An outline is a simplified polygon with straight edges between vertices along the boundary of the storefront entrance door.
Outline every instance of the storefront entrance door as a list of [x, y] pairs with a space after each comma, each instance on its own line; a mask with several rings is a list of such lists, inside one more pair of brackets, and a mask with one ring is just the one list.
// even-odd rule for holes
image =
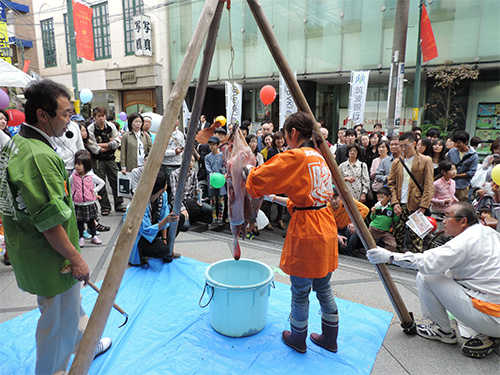
[[135, 90], [123, 91], [122, 96], [122, 100], [124, 111], [128, 114], [139, 112], [143, 113], [148, 112], [156, 112], [155, 90], [151, 89], [150, 90], [146, 89], [147, 90]]

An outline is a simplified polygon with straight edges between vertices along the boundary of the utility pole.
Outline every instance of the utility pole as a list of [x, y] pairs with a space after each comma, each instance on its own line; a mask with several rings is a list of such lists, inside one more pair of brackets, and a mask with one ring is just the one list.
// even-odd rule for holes
[[414, 93], [413, 102], [413, 107], [412, 126], [418, 126], [419, 99], [420, 94], [421, 68], [422, 57], [421, 38], [421, 31], [422, 9], [425, 4], [425, 0], [420, 0], [419, 11], [418, 33], [417, 46], [416, 65], [415, 72]]
[[70, 59], [72, 78], [72, 82], [74, 90], [75, 104], [75, 110], [78, 106], [79, 109], [79, 93], [77, 71], [77, 61], [76, 38], [74, 28], [73, 9], [72, 0], [67, 0], [67, 7], [68, 29], [70, 49]]
[[387, 117], [387, 135], [391, 136], [396, 132], [398, 132], [401, 118], [402, 98], [405, 61], [405, 54], [407, 33], [409, 6], [409, 0], [397, 0], [393, 41], [393, 47], [391, 61], [391, 66], [389, 82], [389, 89]]

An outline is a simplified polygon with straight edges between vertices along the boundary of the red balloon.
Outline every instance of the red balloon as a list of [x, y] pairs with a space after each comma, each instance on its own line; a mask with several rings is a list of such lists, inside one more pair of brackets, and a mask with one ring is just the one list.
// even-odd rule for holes
[[5, 112], [7, 112], [9, 117], [8, 120], [8, 125], [11, 126], [16, 126], [21, 125], [21, 123], [25, 122], [25, 115], [22, 111], [15, 109], [10, 109]]
[[264, 105], [266, 105], [270, 104], [275, 100], [276, 96], [276, 90], [273, 86], [269, 85], [265, 85], [260, 91], [260, 98]]
[[435, 231], [436, 229], [437, 231], [437, 225], [438, 227], [436, 219], [433, 217], [427, 216], [427, 219], [433, 227], [433, 229], [429, 232], [431, 233]]

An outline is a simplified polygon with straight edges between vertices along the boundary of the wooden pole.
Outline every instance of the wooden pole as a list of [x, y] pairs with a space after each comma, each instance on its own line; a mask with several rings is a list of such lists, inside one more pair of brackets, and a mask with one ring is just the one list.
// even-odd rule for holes
[[[299, 86], [275, 36], [262, 8], [258, 0], [247, 0], [250, 8], [272, 55], [280, 71], [283, 76], [296, 104], [300, 110], [309, 113], [314, 119], [314, 116]], [[363, 244], [366, 249], [371, 249], [376, 247], [376, 245], [342, 177], [340, 170], [327, 145], [324, 141], [320, 148], [323, 155], [332, 173], [338, 192]], [[407, 309], [399, 293], [385, 264], [378, 264], [376, 268], [401, 322], [404, 329], [408, 330], [412, 328], [414, 324], [413, 318]], [[316, 122], [314, 124], [314, 132], [323, 137]]]
[[95, 348], [100, 339], [119, 288], [128, 260], [131, 250], [137, 236], [142, 219], [166, 149], [175, 125], [182, 102], [185, 96], [202, 46], [213, 18], [219, 0], [207, 0], [185, 55], [179, 74], [166, 106], [166, 110], [153, 146], [130, 207], [119, 237], [98, 298], [76, 355], [69, 372], [72, 375], [82, 375], [87, 374], [94, 355]]
[[[188, 126], [187, 138], [184, 151], [182, 163], [180, 168], [179, 179], [175, 196], [172, 212], [179, 213], [184, 193], [185, 184], [187, 177], [195, 140], [198, 122], [200, 117], [205, 97], [213, 57], [222, 14], [224, 6], [224, 2], [219, 2], [207, 36], [199, 76], [198, 85], [196, 89], [193, 107], [190, 120]], [[168, 230], [168, 243], [170, 255], [173, 253], [178, 222], [170, 223]]]

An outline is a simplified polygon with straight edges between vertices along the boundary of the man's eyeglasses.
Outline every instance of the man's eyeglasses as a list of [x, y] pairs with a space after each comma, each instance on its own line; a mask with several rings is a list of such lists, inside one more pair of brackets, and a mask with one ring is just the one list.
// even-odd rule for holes
[[464, 217], [462, 216], [456, 216], [446, 215], [446, 213], [443, 219], [444, 220], [446, 220], [451, 218], [460, 219]]

